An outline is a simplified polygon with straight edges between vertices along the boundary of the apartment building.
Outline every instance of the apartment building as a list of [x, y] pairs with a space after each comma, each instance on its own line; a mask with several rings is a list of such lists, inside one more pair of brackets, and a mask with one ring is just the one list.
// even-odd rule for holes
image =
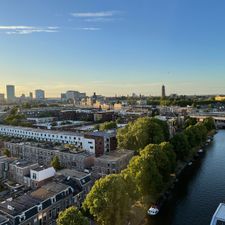
[[39, 166], [37, 162], [29, 162], [25, 160], [15, 160], [15, 161], [9, 164], [9, 176], [10, 180], [14, 181], [20, 184], [24, 184], [25, 180], [24, 179], [25, 176], [30, 174], [30, 170], [38, 167]]
[[83, 134], [72, 132], [60, 131], [46, 130], [23, 127], [21, 127], [0, 125], [0, 135], [2, 135], [21, 138], [28, 139], [32, 139], [37, 141], [46, 142], [58, 143], [67, 144], [72, 144], [78, 148], [85, 150], [91, 153], [95, 153], [95, 143], [94, 139], [85, 138]]
[[96, 132], [91, 132], [84, 134], [84, 137], [90, 139], [94, 139], [95, 145], [95, 154], [97, 158], [105, 153], [110, 152], [116, 149], [117, 147], [116, 131], [108, 131], [100, 132], [102, 131], [98, 131]]
[[40, 165], [51, 166], [51, 161], [54, 156], [58, 156], [62, 167], [67, 168], [76, 169], [80, 171], [83, 171], [84, 169], [92, 167], [94, 164], [94, 154], [82, 151], [77, 153], [75, 153], [68, 151], [51, 148], [49, 148], [43, 147], [36, 143], [28, 142], [22, 143], [24, 142], [4, 142], [4, 147], [8, 149], [9, 149], [10, 152], [12, 157], [14, 157], [26, 160], [30, 162], [36, 162], [40, 164]]

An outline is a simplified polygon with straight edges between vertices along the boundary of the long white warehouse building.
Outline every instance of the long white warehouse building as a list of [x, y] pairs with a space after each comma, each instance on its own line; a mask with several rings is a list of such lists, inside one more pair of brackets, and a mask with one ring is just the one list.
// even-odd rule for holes
[[30, 128], [24, 127], [14, 126], [10, 126], [0, 125], [0, 135], [15, 137], [29, 139], [33, 139], [39, 141], [57, 143], [72, 144], [81, 149], [88, 151], [92, 153], [95, 153], [95, 140], [93, 139], [89, 139], [84, 137], [83, 134], [73, 132], [59, 131], [47, 130]]

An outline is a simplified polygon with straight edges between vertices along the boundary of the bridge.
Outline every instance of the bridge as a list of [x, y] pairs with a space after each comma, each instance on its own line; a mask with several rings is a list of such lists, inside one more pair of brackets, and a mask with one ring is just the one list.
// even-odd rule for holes
[[225, 113], [223, 112], [211, 112], [207, 113], [201, 113], [191, 114], [190, 117], [195, 118], [199, 121], [203, 121], [205, 119], [209, 117], [211, 117], [215, 120], [215, 124], [217, 128], [225, 128]]

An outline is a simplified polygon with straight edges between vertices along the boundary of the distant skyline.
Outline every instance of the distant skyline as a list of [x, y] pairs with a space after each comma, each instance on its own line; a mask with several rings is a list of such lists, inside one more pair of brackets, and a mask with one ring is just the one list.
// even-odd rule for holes
[[16, 85], [16, 95], [26, 94], [37, 89], [44, 89], [47, 97], [59, 97], [61, 92], [68, 90], [77, 90], [81, 92], [86, 92], [89, 96], [94, 92], [107, 96], [124, 95], [135, 93], [149, 95], [161, 95], [161, 85], [165, 84], [167, 94], [175, 93], [182, 94], [225, 94], [225, 31], [224, 27], [225, 21], [225, 2], [221, 0], [216, 1], [208, 0], [186, 0], [182, 1], [178, 0], [123, 0], [70, 0], [66, 1], [58, 0], [33, 1], [27, 0], [1, 0], [0, 19], [0, 93], [5, 93], [5, 85], [10, 84]]

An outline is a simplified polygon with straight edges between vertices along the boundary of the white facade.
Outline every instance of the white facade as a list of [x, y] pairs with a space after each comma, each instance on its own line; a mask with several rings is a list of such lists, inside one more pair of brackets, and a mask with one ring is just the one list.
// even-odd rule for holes
[[56, 171], [55, 170], [53, 167], [48, 167], [50, 168], [47, 168], [40, 170], [31, 169], [30, 172], [30, 176], [31, 180], [39, 182], [52, 177], [55, 176]]
[[15, 137], [29, 139], [33, 139], [39, 141], [57, 143], [68, 144], [72, 144], [78, 148], [94, 153], [95, 151], [95, 140], [93, 139], [84, 138], [83, 134], [71, 132], [58, 131], [48, 130], [30, 128], [22, 127], [10, 126], [0, 125], [0, 135]]

